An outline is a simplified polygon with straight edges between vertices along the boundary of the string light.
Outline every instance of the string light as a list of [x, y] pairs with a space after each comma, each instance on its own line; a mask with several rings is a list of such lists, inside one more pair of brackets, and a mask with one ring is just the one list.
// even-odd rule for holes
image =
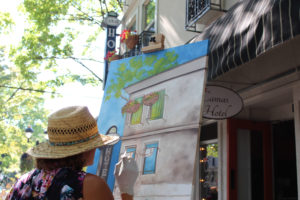
[[206, 149], [204, 147], [200, 147], [200, 151], [204, 151]]
[[200, 179], [201, 184], [202, 183], [205, 182], [205, 179]]

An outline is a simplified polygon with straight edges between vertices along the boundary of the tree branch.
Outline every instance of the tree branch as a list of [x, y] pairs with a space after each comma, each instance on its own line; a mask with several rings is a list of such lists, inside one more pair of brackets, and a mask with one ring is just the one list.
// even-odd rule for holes
[[98, 75], [96, 74], [85, 65], [79, 60], [77, 58], [71, 57], [69, 58], [72, 59], [76, 62], [78, 63], [85, 68], [96, 77], [99, 81], [103, 83], [103, 81], [100, 77], [96, 76]]
[[107, 0], [103, 0], [105, 5], [106, 11], [106, 13], [110, 12], [108, 11], [108, 7], [106, 1]]
[[20, 89], [21, 88], [17, 88], [12, 94], [5, 102], [8, 103], [16, 94]]
[[120, 97], [126, 101], [127, 102], [130, 100], [128, 99], [121, 94]]
[[104, 20], [105, 16], [105, 13], [103, 9], [102, 2], [102, 0], [99, 0], [101, 12], [101, 14]]
[[71, 57], [73, 56], [62, 58], [64, 57], [59, 57], [53, 56], [51, 57], [36, 57], [35, 59], [41, 60], [46, 59], [71, 59], [78, 63], [86, 69], [91, 73], [101, 82], [103, 82], [103, 80], [95, 73], [84, 64], [79, 60], [85, 60], [97, 62], [101, 63], [105, 63], [103, 61], [99, 61], [92, 59], [81, 58]]
[[122, 11], [123, 9], [123, 8], [122, 4], [120, 0], [117, 0], [118, 4], [121, 9]]
[[73, 3], [72, 6], [77, 10], [83, 14], [82, 16], [78, 15], [78, 18], [73, 16], [75, 18], [69, 20], [76, 20], [76, 19], [80, 20], [84, 20], [94, 22], [96, 24], [101, 25], [101, 22], [97, 21], [94, 17], [90, 16], [89, 14], [85, 12]]
[[49, 93], [54, 94], [58, 94], [60, 93], [53, 92], [42, 90], [41, 90], [30, 88], [17, 87], [4, 85], [0, 85], [0, 87], [5, 88], [15, 89], [20, 90], [30, 91], [42, 93]]

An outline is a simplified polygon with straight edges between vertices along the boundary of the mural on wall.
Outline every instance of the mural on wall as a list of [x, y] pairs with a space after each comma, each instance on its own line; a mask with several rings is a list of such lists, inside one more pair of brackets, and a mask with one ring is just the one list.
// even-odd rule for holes
[[[140, 171], [146, 176], [155, 174], [161, 168], [158, 166], [160, 151], [162, 149], [163, 139], [154, 139], [149, 142], [143, 143], [143, 148], [136, 143], [129, 144], [131, 140], [125, 138], [132, 133], [136, 133], [141, 134], [148, 133], [150, 129], [164, 130], [172, 124], [179, 124], [176, 120], [171, 123], [171, 121], [165, 123], [167, 113], [177, 112], [181, 112], [184, 118], [186, 107], [193, 105], [198, 110], [185, 119], [197, 120], [196, 126], [198, 126], [200, 117], [200, 111], [203, 93], [202, 89], [204, 82], [204, 72], [201, 72], [201, 76], [197, 75], [198, 71], [205, 71], [206, 57], [208, 50], [209, 41], [205, 40], [200, 42], [190, 44], [129, 58], [114, 61], [110, 63], [107, 80], [100, 112], [98, 119], [98, 128], [100, 133], [104, 134], [114, 125], [117, 129], [119, 135], [127, 141], [122, 140], [115, 144], [112, 150], [110, 162], [110, 167], [107, 173], [107, 182], [112, 191], [114, 188], [114, 180], [113, 173], [115, 164], [118, 162], [120, 151], [125, 151], [137, 159], [143, 158], [143, 163], [140, 167]], [[198, 86], [191, 89], [177, 90], [177, 97], [190, 91], [197, 96], [194, 100], [190, 99], [192, 103], [182, 103], [178, 108], [170, 110], [173, 96], [177, 88], [188, 87], [193, 86], [194, 82], [202, 86], [198, 91]], [[95, 157], [94, 165], [89, 167], [87, 171], [95, 174], [101, 170], [97, 170], [102, 152], [97, 150]], [[146, 89], [141, 89], [142, 93], [135, 94], [130, 87], [139, 87], [146, 84], [151, 84]], [[184, 82], [177, 80], [176, 76], [185, 77]], [[197, 127], [192, 127], [193, 131], [197, 135], [198, 131]], [[161, 85], [161, 88], [153, 88], [152, 84]], [[189, 150], [196, 152], [196, 146], [189, 145], [194, 148]], [[196, 59], [202, 59], [200, 63]], [[153, 127], [150, 123], [156, 123]], [[188, 63], [193, 63], [190, 67]], [[181, 120], [181, 116], [176, 119]], [[195, 79], [199, 76], [199, 80]], [[190, 162], [194, 163], [194, 160]]]

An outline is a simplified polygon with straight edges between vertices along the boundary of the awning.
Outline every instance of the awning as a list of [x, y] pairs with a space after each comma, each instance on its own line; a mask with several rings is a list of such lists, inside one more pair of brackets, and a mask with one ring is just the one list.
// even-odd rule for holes
[[208, 80], [212, 80], [217, 77], [253, 59], [274, 47], [299, 35], [300, 31], [300, 15], [299, 11], [300, 7], [300, 0], [244, 0], [236, 4], [225, 14], [208, 27], [206, 28], [204, 32], [192, 41], [193, 42], [205, 39], [209, 39], [211, 40], [208, 66]]

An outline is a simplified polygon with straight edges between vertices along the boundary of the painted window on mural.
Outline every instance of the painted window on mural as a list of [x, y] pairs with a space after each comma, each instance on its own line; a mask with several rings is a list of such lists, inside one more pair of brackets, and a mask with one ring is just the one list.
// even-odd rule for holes
[[136, 147], [132, 146], [130, 147], [126, 147], [126, 152], [127, 156], [129, 156], [135, 159], [136, 151]]
[[156, 0], [146, 0], [144, 4], [144, 30], [151, 31], [155, 32], [155, 14]]
[[165, 92], [164, 90], [157, 92], [159, 97], [157, 101], [150, 107], [150, 120], [152, 120], [159, 119], [163, 117], [164, 106]]
[[158, 147], [158, 143], [156, 142], [157, 143], [147, 144], [146, 147], [145, 152], [144, 163], [143, 174], [154, 174], [155, 172], [156, 167], [156, 163]]
[[139, 103], [140, 103], [140, 106], [137, 111], [131, 114], [131, 124], [133, 125], [142, 123], [141, 122], [143, 109], [142, 102], [143, 97], [141, 97], [134, 100]]

